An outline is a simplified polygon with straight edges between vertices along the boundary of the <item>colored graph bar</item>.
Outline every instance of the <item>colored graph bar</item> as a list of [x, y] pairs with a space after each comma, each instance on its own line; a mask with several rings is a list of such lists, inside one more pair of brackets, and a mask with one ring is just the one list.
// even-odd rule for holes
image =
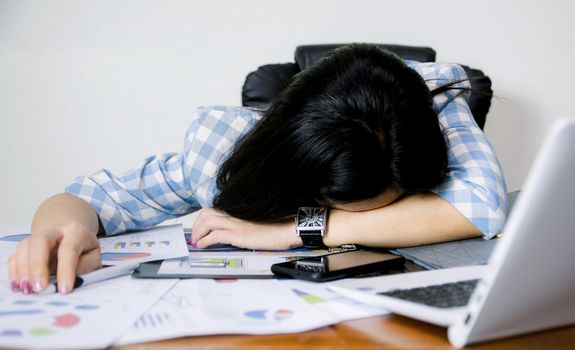
[[30, 236], [29, 232], [24, 234], [17, 234], [0, 237], [0, 241], [15, 242], [19, 242], [26, 238]]
[[315, 304], [325, 302], [326, 300], [318, 296], [311, 294], [308, 293], [298, 289], [292, 289], [293, 292], [304, 300], [308, 303], [311, 304]]

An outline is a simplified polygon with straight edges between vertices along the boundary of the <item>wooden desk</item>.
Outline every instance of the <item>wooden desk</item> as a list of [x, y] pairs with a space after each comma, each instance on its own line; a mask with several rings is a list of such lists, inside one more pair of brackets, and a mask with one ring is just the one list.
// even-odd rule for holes
[[[371, 349], [452, 349], [447, 340], [446, 329], [399, 316], [393, 315], [387, 315], [346, 322], [316, 330], [297, 334], [257, 336], [210, 336], [185, 338], [149, 343], [137, 344], [129, 346], [113, 347], [114, 350], [211, 349], [222, 349], [257, 350], [270, 348], [295, 350], [300, 349], [339, 349], [343, 348], [364, 350]], [[546, 350], [551, 349], [575, 349], [575, 326], [573, 326], [475, 345], [470, 347], [474, 349], [515, 349], [519, 350], [530, 349]]]

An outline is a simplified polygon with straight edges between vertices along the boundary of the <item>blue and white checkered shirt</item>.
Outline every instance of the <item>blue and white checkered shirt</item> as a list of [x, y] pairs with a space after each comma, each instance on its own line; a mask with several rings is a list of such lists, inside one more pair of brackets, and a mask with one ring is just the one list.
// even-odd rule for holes
[[[80, 176], [66, 188], [67, 192], [88, 201], [96, 211], [108, 235], [151, 227], [163, 221], [181, 216], [205, 207], [211, 207], [216, 188], [217, 170], [238, 139], [254, 126], [261, 117], [259, 113], [247, 108], [215, 106], [198, 108], [186, 133], [183, 152], [161, 154], [148, 157], [139, 166], [117, 176], [104, 168], [90, 176]], [[494, 151], [484, 134], [476, 124], [467, 105], [467, 96], [454, 89], [435, 96], [434, 103], [449, 148], [448, 173], [444, 181], [434, 192], [448, 201], [481, 230], [486, 238], [491, 238], [502, 229], [506, 213], [506, 189], [502, 169]], [[449, 64], [406, 62], [422, 76], [431, 89], [453, 81], [467, 78], [464, 71], [459, 65]], [[469, 82], [460, 82], [456, 86], [469, 87]]]

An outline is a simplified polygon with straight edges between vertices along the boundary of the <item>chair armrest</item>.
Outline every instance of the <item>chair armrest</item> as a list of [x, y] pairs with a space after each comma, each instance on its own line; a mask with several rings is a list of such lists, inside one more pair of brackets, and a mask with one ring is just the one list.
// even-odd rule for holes
[[473, 89], [467, 102], [475, 120], [480, 128], [483, 129], [485, 124], [487, 114], [489, 111], [493, 94], [491, 79], [480, 70], [471, 68], [462, 64], [461, 66], [466, 72], [470, 80], [471, 88]]

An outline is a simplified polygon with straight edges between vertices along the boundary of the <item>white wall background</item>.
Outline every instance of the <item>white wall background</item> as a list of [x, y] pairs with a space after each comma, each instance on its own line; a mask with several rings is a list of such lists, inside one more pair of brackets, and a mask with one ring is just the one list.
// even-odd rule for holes
[[484, 0], [480, 1], [428, 0], [393, 1], [389, 0], [298, 0], [282, 1], [260, 0], [233, 1], [215, 0], [145, 0], [65, 1], [0, 0], [0, 224], [29, 224], [35, 208], [45, 197], [60, 191], [77, 175], [90, 173], [103, 167], [116, 171], [130, 168], [148, 154], [179, 150], [192, 111], [199, 105], [215, 104], [238, 105], [244, 76], [261, 64], [292, 61], [295, 45], [318, 43], [373, 42], [432, 46], [437, 51], [439, 61], [461, 62], [484, 70], [492, 79], [496, 95], [485, 130], [503, 161], [510, 190], [520, 188], [543, 137], [553, 120], [562, 115], [575, 115], [574, 94], [575, 68], [575, 2], [568, 0]]

